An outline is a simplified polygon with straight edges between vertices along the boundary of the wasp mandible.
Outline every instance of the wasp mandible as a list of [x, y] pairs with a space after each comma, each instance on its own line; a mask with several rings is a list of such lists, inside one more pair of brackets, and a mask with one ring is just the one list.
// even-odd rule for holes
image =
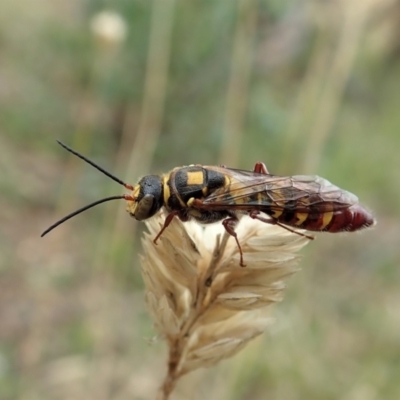
[[128, 184], [108, 172], [84, 156], [57, 140], [60, 145], [70, 152], [88, 163], [129, 190], [130, 194], [118, 195], [101, 199], [75, 211], [58, 221], [43, 232], [42, 237], [59, 225], [78, 214], [101, 203], [117, 199], [126, 199], [128, 213], [139, 222], [153, 217], [163, 206], [167, 213], [163, 227], [154, 239], [155, 244], [175, 216], [184, 222], [193, 219], [203, 224], [221, 221], [226, 231], [235, 239], [240, 255], [240, 265], [244, 266], [243, 253], [234, 228], [243, 214], [266, 223], [278, 225], [294, 233], [313, 239], [313, 237], [297, 230], [335, 232], [359, 230], [374, 225], [374, 219], [371, 213], [360, 205], [356, 196], [333, 185], [328, 181], [317, 176], [279, 176], [271, 175], [264, 164], [260, 162], [256, 163], [253, 171], [233, 169], [222, 166], [214, 166], [192, 165], [175, 168], [165, 175], [146, 175], [134, 186]]

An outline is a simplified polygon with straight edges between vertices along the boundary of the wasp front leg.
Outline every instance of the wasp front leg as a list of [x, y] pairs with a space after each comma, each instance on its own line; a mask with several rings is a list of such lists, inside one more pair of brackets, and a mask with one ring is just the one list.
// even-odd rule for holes
[[243, 253], [239, 241], [237, 237], [237, 233], [235, 232], [234, 228], [238, 221], [239, 220], [235, 217], [230, 217], [226, 219], [222, 221], [222, 223], [227, 233], [231, 235], [235, 240], [239, 251], [240, 257], [240, 264], [241, 268], [247, 266], [244, 264], [243, 257]]
[[257, 162], [255, 165], [254, 170], [255, 173], [257, 173], [269, 175], [269, 173], [265, 164], [261, 162]]
[[188, 219], [187, 215], [177, 210], [173, 210], [175, 211], [172, 211], [167, 215], [165, 219], [164, 224], [161, 229], [153, 241], [154, 244], [157, 244], [157, 241], [160, 237], [164, 231], [170, 224], [176, 215], [181, 221], [185, 222], [189, 220]]
[[157, 241], [160, 237], [164, 231], [169, 225], [172, 221], [175, 216], [179, 215], [179, 212], [177, 211], [172, 211], [167, 215], [165, 219], [164, 224], [160, 231], [157, 235], [153, 241], [154, 244], [157, 244]]

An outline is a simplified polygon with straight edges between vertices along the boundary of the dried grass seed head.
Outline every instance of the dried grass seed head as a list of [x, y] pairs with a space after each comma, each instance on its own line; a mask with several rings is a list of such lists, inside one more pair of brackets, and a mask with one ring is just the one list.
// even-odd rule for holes
[[239, 262], [240, 257], [235, 241], [228, 236], [226, 241], [221, 240], [225, 234], [222, 224], [201, 225], [191, 221], [183, 223], [176, 217], [162, 235], [156, 246], [152, 241], [164, 224], [164, 216], [160, 214], [145, 223], [150, 231], [145, 235], [143, 241], [142, 272], [146, 289], [146, 300], [157, 329], [166, 339], [169, 346], [178, 346], [180, 355], [177, 371], [182, 374], [199, 367], [207, 367], [235, 354], [253, 338], [264, 332], [272, 321], [270, 315], [271, 305], [282, 300], [285, 287], [283, 280], [297, 271], [298, 252], [310, 239], [287, 231], [280, 227], [260, 222], [244, 216], [235, 229], [242, 247], [246, 268], [240, 267]]

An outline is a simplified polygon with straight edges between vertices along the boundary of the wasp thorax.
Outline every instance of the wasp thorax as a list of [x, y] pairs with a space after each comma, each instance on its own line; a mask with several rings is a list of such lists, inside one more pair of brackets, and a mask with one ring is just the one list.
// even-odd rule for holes
[[163, 205], [163, 194], [162, 177], [155, 175], [149, 175], [142, 178], [134, 188], [131, 195], [135, 200], [127, 200], [127, 210], [130, 214], [132, 216], [139, 221], [147, 219], [153, 216]]

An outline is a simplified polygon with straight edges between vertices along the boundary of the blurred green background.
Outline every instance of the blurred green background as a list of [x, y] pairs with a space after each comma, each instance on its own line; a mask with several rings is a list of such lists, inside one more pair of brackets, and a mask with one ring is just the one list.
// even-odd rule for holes
[[358, 195], [362, 203], [374, 211], [379, 225], [361, 234], [321, 235], [303, 251], [302, 271], [289, 281], [286, 300], [275, 308], [276, 322], [271, 332], [256, 340], [239, 355], [210, 370], [199, 370], [181, 380], [173, 399], [316, 399], [371, 400], [400, 399], [400, 278], [399, 265], [400, 167], [400, 2], [396, 0], [309, 1], [265, 0], [190, 0], [119, 0], [109, 1], [1, 0], [0, 11], [0, 399], [114, 399], [153, 399], [166, 370], [166, 350], [163, 343], [147, 343], [155, 333], [145, 309], [139, 263], [141, 224], [127, 217], [124, 201], [105, 204], [69, 221], [41, 240], [39, 233], [65, 214], [101, 197], [125, 192], [121, 187], [55, 144], [57, 137], [132, 184], [143, 174], [165, 172], [174, 167], [190, 163], [215, 164], [251, 169], [256, 161], [264, 161], [273, 174], [317, 174]]

